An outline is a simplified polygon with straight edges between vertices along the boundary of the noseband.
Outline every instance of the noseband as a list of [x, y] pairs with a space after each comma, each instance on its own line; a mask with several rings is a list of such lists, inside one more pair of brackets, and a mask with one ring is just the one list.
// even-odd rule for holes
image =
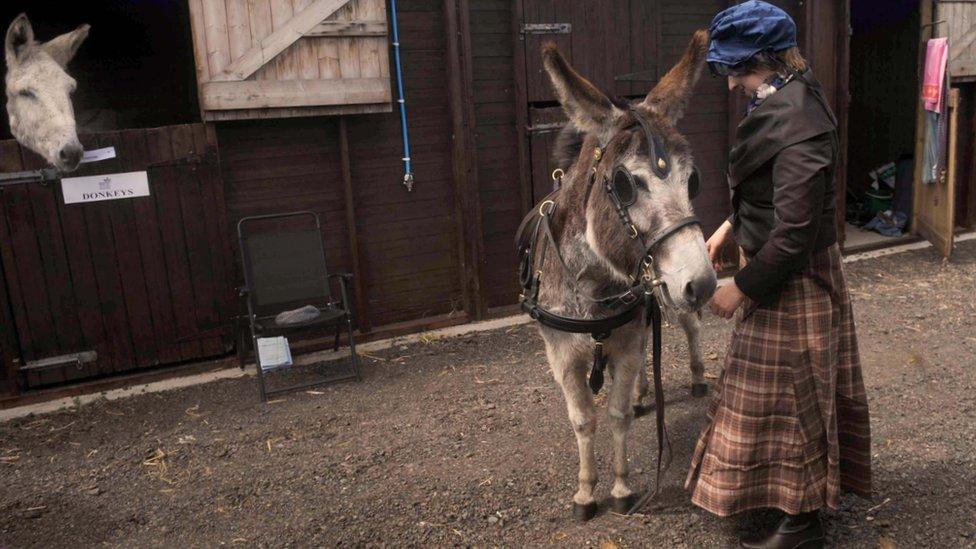
[[[630, 239], [637, 241], [643, 250], [631, 276], [631, 287], [619, 294], [593, 300], [618, 311], [611, 316], [599, 319], [581, 319], [562, 316], [547, 310], [538, 303], [539, 286], [543, 271], [535, 268], [537, 248], [542, 247], [542, 258], [550, 244], [569, 281], [577, 280], [562, 256], [550, 226], [550, 219], [555, 211], [558, 188], [549, 195], [522, 220], [516, 235], [516, 248], [520, 258], [519, 278], [522, 289], [520, 296], [520, 307], [542, 325], [560, 331], [574, 333], [589, 333], [594, 341], [594, 360], [587, 384], [595, 395], [602, 388], [607, 359], [603, 352], [603, 341], [616, 329], [634, 320], [643, 306], [645, 330], [649, 324], [652, 328], [652, 355], [658, 448], [655, 489], [646, 493], [627, 513], [633, 513], [655, 497], [660, 488], [665, 441], [667, 437], [664, 414], [664, 398], [661, 368], [662, 350], [662, 311], [659, 303], [663, 295], [663, 281], [657, 276], [653, 254], [658, 245], [684, 227], [701, 224], [697, 217], [689, 216], [679, 219], [645, 239], [632, 221], [629, 210], [637, 201], [637, 184], [634, 175], [622, 165], [612, 170], [604, 170], [603, 187]], [[648, 144], [648, 155], [654, 175], [663, 181], [669, 176], [672, 165], [671, 159], [658, 136], [653, 132], [650, 122], [635, 110], [630, 112], [643, 132]], [[699, 175], [696, 167], [689, 181], [689, 197], [697, 193]], [[593, 166], [584, 205], [596, 184], [598, 169]], [[595, 151], [597, 164], [602, 159], [602, 148]], [[671, 459], [671, 445], [668, 439], [668, 463]], [[553, 175], [554, 181], [560, 178], [556, 170]]]

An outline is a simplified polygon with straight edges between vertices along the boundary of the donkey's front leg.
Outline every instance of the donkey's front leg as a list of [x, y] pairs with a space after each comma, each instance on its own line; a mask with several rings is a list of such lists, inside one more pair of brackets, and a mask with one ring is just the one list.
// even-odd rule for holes
[[627, 347], [613, 347], [610, 357], [613, 366], [613, 382], [609, 390], [608, 401], [608, 414], [613, 440], [614, 457], [613, 461], [614, 483], [611, 491], [613, 511], [626, 514], [637, 498], [628, 486], [629, 468], [627, 448], [630, 427], [634, 418], [634, 408], [632, 404], [632, 391], [643, 364], [643, 343], [640, 336], [633, 336], [626, 342]]
[[586, 375], [586, 365], [579, 357], [563, 356], [559, 353], [549, 351], [549, 357], [555, 378], [563, 390], [569, 418], [577, 440], [579, 455], [579, 487], [573, 499], [573, 513], [576, 520], [585, 521], [595, 516], [598, 507], [592, 494], [598, 478], [593, 442], [597, 419], [593, 396], [587, 384]]
[[690, 360], [690, 367], [692, 375], [692, 395], [696, 397], [704, 397], [707, 393], [708, 387], [704, 379], [704, 370], [705, 370], [702, 353], [700, 333], [701, 329], [701, 320], [698, 312], [692, 312], [679, 314], [679, 321], [686, 335]]

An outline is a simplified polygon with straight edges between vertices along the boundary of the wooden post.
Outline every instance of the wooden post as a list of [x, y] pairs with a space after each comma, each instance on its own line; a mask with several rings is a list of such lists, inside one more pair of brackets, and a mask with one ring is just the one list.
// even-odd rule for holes
[[347, 125], [345, 116], [339, 116], [338, 121], [338, 126], [340, 145], [341, 173], [342, 171], [348, 241], [353, 271], [356, 319], [357, 328], [362, 333], [368, 333], [371, 328], [365, 294], [365, 285], [359, 247], [356, 224]]
[[[922, 205], [922, 199], [920, 191], [922, 176], [922, 169], [925, 146], [925, 111], [920, 93], [916, 98], [916, 119], [913, 188], [913, 204], [910, 230], [914, 233], [918, 233], [918, 223], [919, 215]], [[922, 0], [920, 7], [920, 22], [921, 26], [917, 69], [918, 79], [920, 83], [924, 81], [924, 65], [927, 40], [935, 36], [933, 4], [930, 0]]]
[[851, 0], [840, 0], [840, 17], [836, 58], [837, 81], [836, 96], [839, 142], [839, 154], [835, 188], [836, 220], [838, 240], [842, 248], [846, 238], [846, 199], [848, 180], [847, 174], [848, 170], [849, 116], [849, 108], [851, 100], [849, 80], [851, 27]]
[[471, 60], [469, 10], [468, 0], [444, 0], [444, 8], [448, 61], [447, 73], [452, 120], [452, 162], [455, 187], [455, 215], [457, 230], [461, 286], [465, 310], [471, 319], [476, 320], [484, 318], [486, 310], [486, 300], [482, 291], [484, 250], [479, 186], [477, 179], [477, 161], [473, 130], [474, 119], [472, 89], [473, 79]]
[[520, 186], [522, 205], [522, 213], [528, 212], [533, 206], [533, 191], [530, 170], [530, 164], [527, 129], [528, 125], [528, 104], [524, 38], [520, 31], [520, 26], [523, 21], [523, 0], [515, 0], [512, 4], [513, 8], [512, 21], [512, 33], [514, 45], [514, 70], [516, 129]]

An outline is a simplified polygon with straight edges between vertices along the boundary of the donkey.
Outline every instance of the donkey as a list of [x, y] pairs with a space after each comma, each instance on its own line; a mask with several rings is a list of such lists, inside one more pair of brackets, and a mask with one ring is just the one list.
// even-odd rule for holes
[[[555, 196], [551, 219], [553, 239], [562, 257], [550, 252], [534, 258], [539, 273], [538, 301], [555, 314], [585, 319], [603, 318], [615, 314], [600, 298], [626, 290], [635, 282], [629, 276], [644, 258], [645, 251], [637, 241], [652, 241], [658, 233], [692, 214], [688, 185], [694, 169], [689, 143], [675, 130], [701, 72], [708, 41], [706, 30], [696, 32], [681, 59], [641, 101], [612, 99], [575, 71], [551, 42], [542, 48], [544, 67], [572, 128], [557, 145], [560, 153], [575, 152], [575, 160], [563, 176], [561, 189]], [[578, 489], [573, 498], [575, 518], [585, 521], [595, 515], [596, 505], [593, 492], [597, 479], [593, 442], [597, 421], [593, 395], [586, 378], [595, 349], [589, 335], [571, 333], [539, 325], [554, 378], [561, 386], [580, 454]], [[653, 265], [660, 284], [662, 306], [678, 313], [692, 349], [695, 393], [704, 395], [697, 312], [713, 294], [717, 283], [699, 225], [685, 224], [653, 247]], [[612, 382], [608, 390], [608, 413], [614, 448], [612, 500], [614, 509], [624, 513], [637, 498], [628, 485], [627, 437], [636, 408], [649, 391], [644, 371], [647, 333], [639, 317], [614, 331], [601, 342]], [[622, 166], [630, 173], [636, 189], [636, 201], [627, 209], [635, 235], [625, 229], [611, 195], [603, 186], [616, 176]], [[662, 178], [652, 164], [648, 139], [651, 134], [665, 152], [671, 167]]]
[[14, 138], [21, 144], [39, 154], [49, 163], [64, 173], [78, 168], [84, 149], [78, 139], [74, 111], [70, 96], [77, 86], [75, 80], [65, 72], [65, 68], [89, 33], [90, 26], [86, 24], [43, 43], [36, 42], [30, 22], [25, 14], [20, 14], [8, 27], [5, 42], [5, 58], [7, 69], [5, 80], [9, 125]]

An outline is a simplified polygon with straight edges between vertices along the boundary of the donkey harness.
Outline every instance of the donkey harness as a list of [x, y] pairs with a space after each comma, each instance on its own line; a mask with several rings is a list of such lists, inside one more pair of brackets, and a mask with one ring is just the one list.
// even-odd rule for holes
[[[572, 318], [549, 311], [538, 302], [539, 285], [544, 272], [536, 269], [536, 254], [541, 250], [542, 258], [548, 247], [552, 249], [569, 280], [577, 280], [562, 256], [549, 222], [556, 208], [555, 199], [560, 189], [556, 189], [524, 217], [517, 231], [515, 244], [519, 256], [520, 306], [535, 320], [544, 326], [564, 332], [590, 334], [594, 342], [594, 360], [587, 383], [594, 394], [598, 393], [603, 384], [607, 359], [603, 352], [603, 341], [615, 329], [630, 323], [644, 309], [643, 326], [651, 325], [653, 345], [652, 358], [658, 445], [656, 489], [640, 499], [627, 513], [632, 513], [645, 505], [659, 490], [665, 439], [664, 400], [661, 367], [662, 344], [661, 339], [662, 312], [660, 305], [664, 283], [656, 274], [653, 255], [658, 245], [684, 227], [702, 224], [695, 215], [679, 219], [645, 239], [636, 228], [628, 211], [637, 201], [637, 182], [628, 169], [621, 164], [604, 176], [602, 184], [630, 238], [640, 245], [643, 253], [630, 276], [631, 286], [623, 292], [594, 300], [617, 312], [607, 317], [595, 319]], [[650, 122], [633, 108], [631, 113], [637, 126], [642, 130], [648, 145], [647, 153], [654, 175], [665, 180], [671, 171], [671, 160], [659, 137], [652, 131]], [[689, 196], [697, 194], [700, 178], [696, 167], [689, 181]], [[595, 166], [591, 172], [584, 205], [595, 185], [597, 170]], [[561, 169], [552, 174], [557, 184], [561, 179]], [[596, 148], [596, 162], [602, 159], [602, 149]], [[671, 446], [668, 442], [669, 461]]]

